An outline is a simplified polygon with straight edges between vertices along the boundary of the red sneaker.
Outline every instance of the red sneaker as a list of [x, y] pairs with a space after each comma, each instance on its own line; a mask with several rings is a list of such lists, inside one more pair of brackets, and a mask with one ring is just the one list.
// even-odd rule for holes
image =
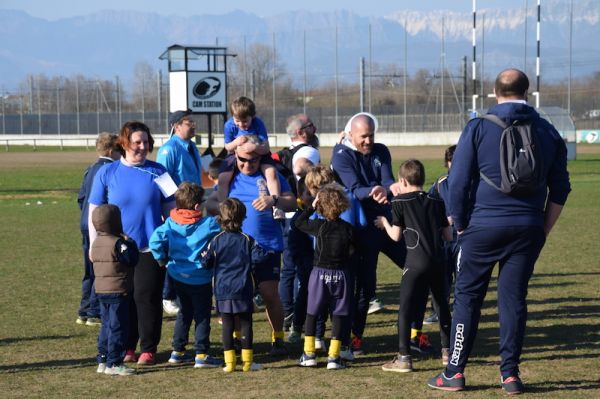
[[139, 357], [137, 364], [140, 365], [155, 365], [156, 363], [155, 353], [149, 352], [143, 352]]
[[123, 360], [124, 363], [130, 363], [137, 362], [137, 360], [138, 360], [134, 349], [129, 349], [128, 351], [127, 349], [125, 356]]
[[364, 354], [363, 344], [363, 340], [360, 338], [356, 336], [355, 335], [352, 339], [351, 344], [351, 350], [354, 355], [360, 355]]

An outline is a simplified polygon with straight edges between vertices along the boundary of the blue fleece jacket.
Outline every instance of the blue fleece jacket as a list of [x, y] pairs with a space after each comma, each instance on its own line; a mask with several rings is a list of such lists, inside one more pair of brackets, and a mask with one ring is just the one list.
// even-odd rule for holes
[[155, 259], [159, 261], [167, 261], [167, 271], [172, 278], [189, 285], [201, 285], [211, 283], [213, 273], [212, 269], [203, 268], [200, 261], [201, 254], [213, 237], [219, 233], [220, 228], [214, 217], [202, 217], [197, 222], [190, 224], [179, 224], [170, 217], [164, 223], [155, 230], [150, 239], [149, 246]]
[[388, 205], [382, 205], [373, 200], [369, 195], [373, 187], [380, 185], [386, 188], [389, 193], [389, 188], [394, 182], [391, 166], [391, 156], [388, 148], [384, 145], [379, 143], [375, 143], [370, 154], [365, 155], [343, 144], [337, 144], [333, 150], [331, 162], [332, 168], [338, 179], [360, 202], [367, 218], [367, 223], [372, 223], [376, 216], [381, 215], [385, 215], [391, 218], [391, 207]]
[[479, 119], [473, 119], [467, 124], [460, 137], [452, 164], [452, 172], [449, 177], [450, 211], [456, 230], [465, 230], [469, 225], [486, 226], [525, 226], [536, 225], [543, 226], [546, 200], [561, 205], [565, 203], [570, 190], [569, 176], [567, 170], [567, 151], [564, 141], [554, 127], [540, 116], [531, 106], [522, 103], [506, 102], [492, 107], [488, 113], [495, 115], [509, 124], [516, 120], [532, 120], [537, 132], [537, 144], [540, 148], [543, 160], [543, 176], [546, 181], [533, 196], [519, 198], [505, 194], [480, 179], [480, 170], [496, 184], [500, 185], [500, 175], [499, 148], [502, 129], [490, 121]]

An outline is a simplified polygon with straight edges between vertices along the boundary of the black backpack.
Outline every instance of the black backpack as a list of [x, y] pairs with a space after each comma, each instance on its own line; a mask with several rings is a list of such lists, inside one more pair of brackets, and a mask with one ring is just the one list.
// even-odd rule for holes
[[514, 196], [528, 196], [536, 193], [543, 182], [542, 171], [543, 167], [540, 150], [536, 144], [536, 132], [531, 120], [515, 121], [510, 126], [494, 114], [487, 114], [480, 117], [494, 123], [503, 129], [499, 148], [500, 158], [501, 183], [499, 187], [480, 171], [481, 178], [490, 185], [503, 193]]
[[296, 146], [291, 149], [289, 148], [285, 148], [277, 152], [279, 160], [274, 161], [278, 172], [282, 174], [287, 181], [291, 188], [293, 193], [297, 196], [297, 181], [295, 176], [293, 172], [293, 166], [292, 162], [294, 154], [300, 149], [308, 145], [303, 143]]

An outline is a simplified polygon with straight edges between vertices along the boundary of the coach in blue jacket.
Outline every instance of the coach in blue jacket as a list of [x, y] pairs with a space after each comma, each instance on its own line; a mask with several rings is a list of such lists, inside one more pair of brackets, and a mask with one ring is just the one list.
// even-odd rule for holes
[[375, 128], [375, 120], [368, 114], [362, 113], [354, 116], [350, 122], [350, 128], [345, 139], [334, 147], [331, 162], [332, 167], [337, 179], [359, 200], [364, 211], [368, 224], [360, 233], [359, 240], [360, 246], [359, 250], [362, 260], [356, 273], [357, 283], [357, 302], [353, 320], [352, 331], [353, 335], [352, 348], [355, 354], [362, 354], [362, 340], [370, 300], [375, 297], [376, 281], [376, 271], [379, 252], [383, 252], [400, 267], [403, 267], [406, 255], [404, 241], [398, 243], [391, 240], [384, 231], [374, 226], [374, 221], [377, 216], [385, 216], [391, 221], [391, 207], [388, 200], [392, 197], [392, 187], [395, 181], [393, 177], [390, 152], [384, 144], [374, 142]]
[[518, 121], [532, 121], [532, 127], [543, 165], [540, 184], [534, 194], [527, 196], [516, 196], [503, 193], [479, 177], [482, 172], [497, 186], [500, 181], [500, 140], [503, 129], [488, 120], [474, 119], [467, 124], [461, 135], [453, 158], [452, 171], [449, 178], [450, 212], [457, 232], [460, 249], [458, 257], [449, 364], [443, 372], [429, 381], [428, 385], [433, 388], [454, 391], [464, 389], [465, 381], [463, 373], [475, 339], [482, 305], [494, 265], [499, 261], [498, 288], [498, 309], [500, 329], [500, 345], [502, 388], [509, 394], [523, 393], [524, 388], [519, 376], [519, 364], [527, 315], [526, 299], [528, 282], [546, 238], [559, 216], [570, 191], [570, 184], [567, 169], [567, 153], [565, 143], [555, 128], [526, 103], [529, 81], [524, 73], [515, 69], [507, 69], [497, 76], [494, 90], [498, 104], [490, 109], [489, 113], [497, 116], [508, 124]]

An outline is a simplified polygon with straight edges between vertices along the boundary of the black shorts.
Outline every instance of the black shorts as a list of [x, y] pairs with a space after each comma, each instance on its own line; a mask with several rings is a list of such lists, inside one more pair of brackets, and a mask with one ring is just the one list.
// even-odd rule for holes
[[255, 283], [257, 287], [261, 282], [268, 281], [280, 281], [281, 254], [279, 251], [268, 256], [267, 260], [264, 262], [256, 264], [254, 270], [254, 275]]

